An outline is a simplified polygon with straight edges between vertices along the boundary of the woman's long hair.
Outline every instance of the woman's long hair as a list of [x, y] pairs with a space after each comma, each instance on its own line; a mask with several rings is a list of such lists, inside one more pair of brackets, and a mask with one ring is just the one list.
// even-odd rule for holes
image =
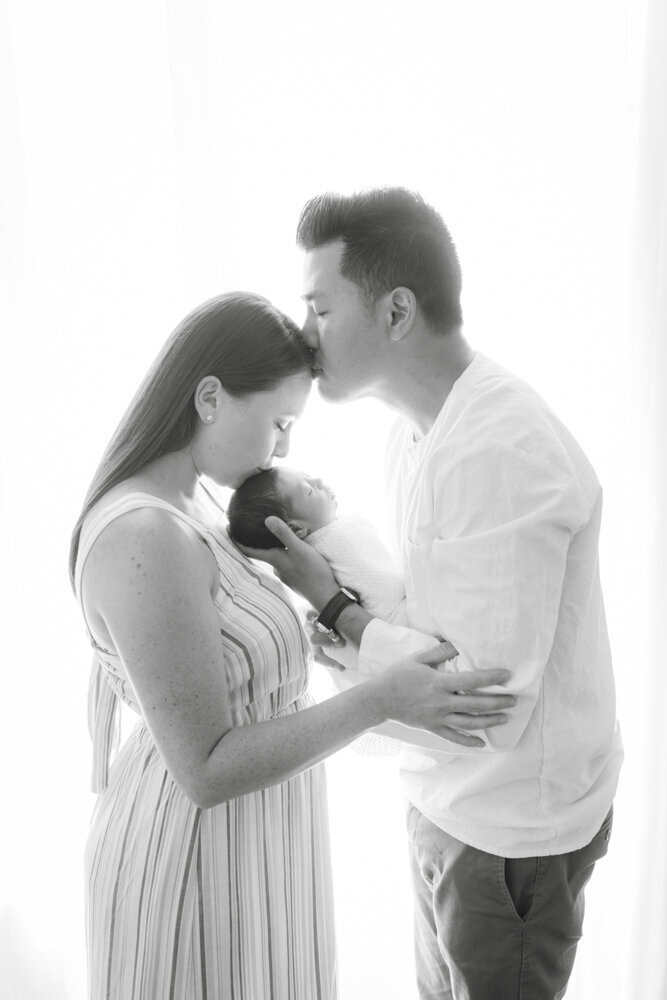
[[73, 584], [82, 523], [93, 505], [114, 486], [135, 474], [155, 459], [181, 449], [191, 441], [198, 422], [193, 396], [197, 385], [205, 376], [217, 376], [226, 392], [236, 397], [273, 389], [285, 377], [311, 371], [311, 358], [297, 325], [263, 297], [246, 292], [234, 292], [215, 297], [192, 311], [175, 329], [153, 364], [117, 428], [94, 475], [72, 534], [69, 565], [70, 578]]

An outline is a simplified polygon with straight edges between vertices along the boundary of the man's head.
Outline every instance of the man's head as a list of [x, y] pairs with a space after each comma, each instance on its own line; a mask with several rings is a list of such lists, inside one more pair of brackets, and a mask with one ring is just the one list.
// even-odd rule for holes
[[444, 336], [461, 328], [461, 272], [453, 241], [439, 214], [417, 194], [401, 188], [386, 188], [346, 196], [327, 193], [310, 200], [303, 209], [297, 229], [297, 243], [305, 251], [304, 294], [309, 310], [304, 330], [305, 339], [316, 349], [316, 364], [320, 369], [320, 389], [329, 399], [346, 399], [373, 394], [382, 378], [382, 362], [387, 342], [401, 340], [417, 320], [434, 336]]
[[232, 495], [227, 512], [231, 537], [240, 544], [262, 549], [280, 547], [280, 543], [264, 524], [266, 518], [273, 515], [285, 521], [298, 537], [303, 538], [336, 518], [336, 505], [335, 495], [322, 481], [285, 467], [274, 467], [248, 478]]

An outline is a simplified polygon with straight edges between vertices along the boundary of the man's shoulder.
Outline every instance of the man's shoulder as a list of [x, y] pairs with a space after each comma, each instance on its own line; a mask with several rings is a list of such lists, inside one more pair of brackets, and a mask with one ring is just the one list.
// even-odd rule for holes
[[470, 377], [452, 406], [449, 420], [444, 422], [443, 437], [459, 421], [468, 427], [473, 427], [480, 439], [511, 447], [540, 447], [546, 440], [558, 438], [567, 446], [579, 447], [572, 434], [550, 405], [530, 383], [490, 358], [478, 355], [471, 369]]
[[592, 497], [598, 493], [599, 485], [590, 461], [574, 435], [534, 387], [496, 362], [486, 357], [478, 357], [471, 377], [440, 428], [431, 452], [431, 459], [437, 466], [445, 455], [457, 463], [479, 462], [487, 466], [491, 463], [514, 466], [517, 462], [529, 470], [532, 466], [537, 470], [550, 468], [555, 475], [577, 480]]
[[466, 371], [467, 378], [461, 380], [462, 388], [461, 397], [464, 404], [478, 408], [486, 406], [495, 407], [502, 404], [502, 411], [510, 414], [519, 410], [532, 410], [553, 412], [548, 404], [535, 388], [525, 379], [506, 368], [496, 361], [478, 352], [473, 362]]

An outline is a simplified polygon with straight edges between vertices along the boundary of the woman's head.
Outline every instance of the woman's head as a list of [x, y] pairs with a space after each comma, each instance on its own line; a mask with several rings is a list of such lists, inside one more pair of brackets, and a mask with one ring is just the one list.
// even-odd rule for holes
[[[225, 434], [223, 420], [226, 414], [236, 414], [236, 432], [242, 424], [240, 416], [246, 402], [258, 394], [275, 397], [276, 406], [293, 402], [296, 387], [305, 385], [311, 373], [311, 357], [296, 324], [263, 297], [249, 293], [237, 292], [217, 296], [192, 311], [176, 328], [162, 349], [119, 425], [95, 474], [73, 533], [69, 572], [73, 573], [82, 521], [95, 502], [114, 486], [138, 472], [152, 461], [190, 445], [196, 435], [210, 432], [201, 439], [219, 443], [213, 451], [219, 460], [220, 440]], [[217, 411], [206, 409], [212, 392], [218, 397]], [[246, 475], [255, 470], [259, 462], [246, 471]], [[305, 389], [295, 395], [305, 397]], [[211, 447], [204, 451], [211, 456]]]

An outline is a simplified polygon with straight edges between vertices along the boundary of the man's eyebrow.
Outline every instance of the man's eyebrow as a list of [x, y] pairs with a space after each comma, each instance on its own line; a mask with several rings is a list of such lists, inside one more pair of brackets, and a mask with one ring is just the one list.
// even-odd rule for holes
[[324, 297], [325, 293], [322, 292], [317, 289], [313, 290], [313, 291], [306, 293], [301, 296], [301, 299], [306, 302], [311, 302], [314, 298], [319, 297]]

